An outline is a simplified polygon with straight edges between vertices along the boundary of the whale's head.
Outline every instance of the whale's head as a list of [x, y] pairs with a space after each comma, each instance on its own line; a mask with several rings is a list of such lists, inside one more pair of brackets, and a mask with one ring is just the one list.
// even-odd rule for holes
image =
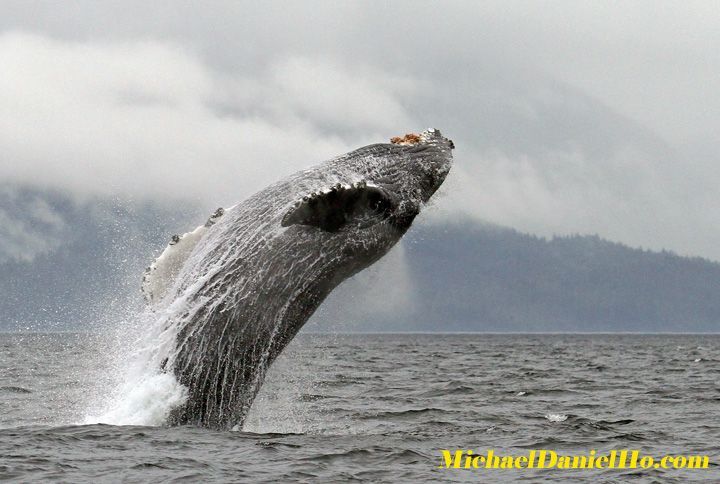
[[438, 129], [429, 129], [419, 134], [411, 134], [392, 138], [390, 143], [371, 145], [354, 151], [330, 161], [316, 169], [315, 177], [311, 175], [305, 179], [318, 188], [306, 192], [288, 209], [281, 221], [283, 227], [299, 225], [343, 236], [352, 236], [366, 239], [368, 234], [393, 232], [404, 233], [421, 210], [445, 180], [452, 164], [453, 141], [443, 137]]

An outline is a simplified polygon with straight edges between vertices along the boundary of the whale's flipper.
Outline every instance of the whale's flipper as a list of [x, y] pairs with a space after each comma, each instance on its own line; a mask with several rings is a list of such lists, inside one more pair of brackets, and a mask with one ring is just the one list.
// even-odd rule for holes
[[179, 272], [197, 244], [207, 231], [224, 213], [224, 209], [218, 208], [211, 216], [205, 224], [190, 232], [180, 235], [173, 235], [169, 244], [161, 254], [145, 271], [142, 282], [141, 289], [148, 303], [153, 303], [162, 299], [175, 280]]
[[297, 202], [293, 208], [282, 218], [281, 226], [286, 227], [296, 224], [314, 226], [329, 232], [335, 232], [351, 221], [361, 223], [370, 223], [386, 218], [395, 207], [397, 203], [386, 191], [379, 187], [360, 182], [350, 185], [337, 185], [326, 191], [312, 194]]

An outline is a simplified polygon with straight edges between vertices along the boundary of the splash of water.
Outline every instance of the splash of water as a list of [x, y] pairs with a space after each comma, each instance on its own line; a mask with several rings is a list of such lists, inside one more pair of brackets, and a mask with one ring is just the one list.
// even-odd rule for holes
[[162, 371], [162, 363], [174, 346], [175, 332], [172, 325], [163, 325], [164, 318], [148, 310], [134, 317], [132, 322], [119, 325], [114, 335], [108, 381], [99, 385], [82, 424], [101, 423], [115, 425], [163, 425], [171, 409], [183, 403], [187, 396], [187, 390], [178, 383], [173, 373]]

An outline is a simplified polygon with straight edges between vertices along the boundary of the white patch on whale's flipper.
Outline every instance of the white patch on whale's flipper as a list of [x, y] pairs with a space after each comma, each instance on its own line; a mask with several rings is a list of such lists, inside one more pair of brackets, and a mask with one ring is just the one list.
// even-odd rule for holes
[[188, 233], [173, 236], [169, 244], [157, 259], [147, 268], [143, 277], [141, 288], [147, 302], [152, 303], [159, 301], [166, 295], [168, 288], [172, 285], [184, 264], [198, 243], [209, 229], [224, 213], [224, 209], [218, 208], [211, 216], [205, 224]]
[[148, 303], [152, 303], [161, 300], [173, 282], [190, 254], [207, 230], [207, 228], [203, 225], [188, 233], [183, 234], [182, 236], [174, 235], [170, 243], [162, 253], [146, 270], [143, 279], [141, 288]]

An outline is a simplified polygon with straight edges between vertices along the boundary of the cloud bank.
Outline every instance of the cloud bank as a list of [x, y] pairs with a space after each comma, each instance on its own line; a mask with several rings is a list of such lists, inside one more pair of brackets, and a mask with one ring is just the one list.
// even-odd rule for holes
[[[359, 78], [323, 65], [312, 65], [299, 58], [271, 66], [261, 78], [227, 78], [211, 70], [197, 58], [174, 45], [155, 42], [137, 42], [102, 45], [52, 40], [41, 36], [14, 33], [0, 36], [0, 58], [8, 69], [0, 81], [0, 88], [5, 94], [0, 101], [0, 143], [5, 161], [0, 167], [0, 177], [5, 181], [67, 191], [84, 196], [123, 196], [155, 198], [214, 200], [242, 197], [283, 174], [347, 150], [350, 145], [339, 136], [322, 133], [322, 124], [368, 132], [370, 138], [378, 132], [366, 129], [373, 119], [385, 119], [385, 124], [374, 123], [373, 129], [409, 124], [409, 120], [393, 99], [393, 90], [403, 88], [403, 83]], [[352, 87], [353, 97], [346, 100], [339, 86]], [[375, 106], [379, 113], [362, 106]]]

